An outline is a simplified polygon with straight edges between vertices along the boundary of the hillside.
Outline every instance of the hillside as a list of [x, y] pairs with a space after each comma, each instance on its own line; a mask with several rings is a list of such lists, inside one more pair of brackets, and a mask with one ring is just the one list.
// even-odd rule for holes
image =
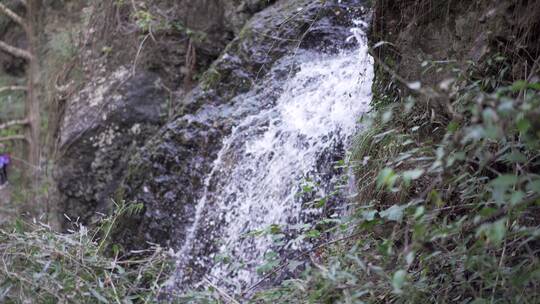
[[0, 173], [8, 181], [0, 189], [0, 251], [4, 260], [0, 272], [0, 302], [17, 303], [532, 303], [540, 302], [539, 234], [540, 216], [540, 1], [339, 0], [255, 0], [151, 1], [7, 0], [0, 3], [0, 155], [4, 156]]

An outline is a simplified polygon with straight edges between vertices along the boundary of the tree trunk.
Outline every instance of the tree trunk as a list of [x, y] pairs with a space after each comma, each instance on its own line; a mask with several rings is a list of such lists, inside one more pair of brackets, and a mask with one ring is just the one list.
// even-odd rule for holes
[[28, 62], [28, 70], [27, 75], [28, 86], [26, 100], [26, 116], [28, 123], [25, 134], [28, 140], [26, 155], [29, 167], [27, 176], [31, 185], [32, 198], [34, 198], [36, 192], [39, 187], [40, 155], [40, 105], [37, 90], [39, 78], [39, 63], [37, 53], [37, 47], [38, 39], [36, 35], [35, 30], [38, 26], [40, 4], [41, 0], [29, 0], [27, 3], [27, 24], [26, 28], [29, 45], [28, 51], [33, 56]]

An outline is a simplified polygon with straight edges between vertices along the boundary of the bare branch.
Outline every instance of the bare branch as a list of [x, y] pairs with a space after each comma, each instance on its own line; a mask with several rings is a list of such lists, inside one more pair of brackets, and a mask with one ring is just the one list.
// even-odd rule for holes
[[27, 89], [27, 87], [25, 86], [6, 86], [4, 87], [0, 87], [0, 93], [2, 93], [8, 91], [26, 91]]
[[0, 125], [0, 130], [9, 128], [15, 126], [23, 126], [28, 124], [30, 120], [26, 119], [21, 119], [23, 120], [14, 120], [1, 124]]
[[26, 140], [26, 137], [23, 135], [12, 135], [14, 136], [0, 137], [0, 142], [11, 141], [22, 140]]
[[0, 50], [3, 50], [8, 53], [14, 56], [26, 59], [26, 60], [31, 61], [33, 58], [32, 54], [31, 54], [27, 51], [23, 49], [18, 48], [5, 43], [6, 42], [0, 41]]
[[0, 12], [4, 13], [6, 15], [21, 26], [26, 29], [27, 26], [24, 20], [24, 19], [7, 7], [4, 4], [0, 3]]

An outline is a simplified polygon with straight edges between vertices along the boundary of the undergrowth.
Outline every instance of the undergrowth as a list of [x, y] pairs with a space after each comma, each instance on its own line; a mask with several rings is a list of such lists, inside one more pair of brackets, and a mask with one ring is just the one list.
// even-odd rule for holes
[[76, 229], [68, 234], [57, 233], [46, 225], [38, 222], [28, 223], [17, 221], [11, 226], [0, 229], [0, 254], [2, 258], [0, 266], [0, 303], [154, 303], [161, 291], [171, 265], [168, 253], [159, 247], [153, 246], [147, 250], [133, 252], [123, 255], [119, 247], [109, 242], [108, 236], [119, 216], [126, 213], [137, 212], [140, 206], [136, 204], [127, 205], [120, 204], [113, 215], [103, 219], [98, 228], [90, 229], [75, 223]]
[[[506, 82], [503, 68], [501, 73], [479, 76], [479, 67], [472, 63], [434, 88], [417, 87], [399, 103], [390, 104], [363, 121], [367, 130], [361, 133], [352, 152], [351, 163], [359, 178], [358, 204], [353, 215], [340, 219], [341, 234], [351, 236], [325, 247], [322, 261], [312, 260], [303, 275], [286, 281], [280, 287], [259, 293], [253, 301], [264, 303], [537, 303], [540, 299], [539, 287], [540, 217], [540, 124], [540, 83], [523, 80]], [[447, 113], [434, 113], [422, 100], [438, 100], [447, 109]], [[505, 58], [499, 54], [488, 59], [487, 66], [504, 64]]]

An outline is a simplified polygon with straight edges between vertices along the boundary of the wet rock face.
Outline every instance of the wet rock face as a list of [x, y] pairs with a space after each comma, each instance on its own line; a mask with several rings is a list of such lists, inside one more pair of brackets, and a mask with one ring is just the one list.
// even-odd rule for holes
[[[346, 38], [350, 35], [349, 29], [352, 25], [353, 16], [361, 14], [361, 1], [322, 1], [297, 0], [293, 1], [279, 1], [253, 16], [202, 77], [200, 83], [181, 103], [176, 118], [163, 127], [131, 160], [128, 166], [127, 175], [117, 192], [124, 200], [143, 203], [146, 207], [143, 214], [125, 219], [116, 236], [117, 240], [129, 247], [143, 247], [145, 240], [175, 247], [181, 245], [186, 235], [186, 229], [193, 224], [196, 202], [200, 198], [205, 175], [209, 172], [225, 137], [229, 134], [236, 121], [249, 113], [255, 105], [244, 104], [241, 96], [249, 91], [267, 75], [275, 63], [286, 54], [292, 54], [298, 47], [332, 52], [347, 46]], [[285, 75], [292, 71], [286, 70]]]
[[[196, 53], [196, 73], [206, 69], [240, 30], [242, 25], [255, 13], [274, 2], [267, 0], [204, 0], [200, 1], [182, 0], [148, 1], [147, 9], [173, 23], [178, 23], [197, 33], [204, 33], [205, 39], [190, 39], [184, 31], [170, 32], [157, 30], [153, 33], [152, 42], [144, 44], [140, 54], [136, 53], [141, 45], [140, 33], [126, 33], [125, 29], [132, 25], [130, 19], [114, 18], [114, 22], [120, 22], [123, 26], [104, 21], [112, 9], [128, 9], [123, 16], [130, 16], [131, 4], [126, 3], [123, 7], [112, 7], [89, 3], [84, 10], [91, 17], [83, 36], [80, 68], [85, 75], [84, 87], [66, 101], [65, 112], [57, 132], [59, 151], [56, 156], [58, 171], [54, 173], [60, 203], [59, 212], [67, 215], [73, 220], [80, 217], [84, 222], [90, 222], [96, 211], [106, 211], [115, 194], [118, 183], [128, 172], [126, 164], [134, 149], [145, 141], [165, 123], [162, 110], [171, 113], [171, 99], [176, 103], [179, 95], [183, 94], [183, 78], [186, 73], [186, 54], [189, 43], [193, 43]], [[104, 57], [103, 46], [111, 49], [111, 53]], [[177, 131], [183, 129], [179, 122], [175, 122]], [[65, 81], [79, 85], [81, 80]], [[169, 192], [168, 201], [175, 199]], [[136, 56], [138, 65], [134, 66]], [[4, 62], [0, 56], [0, 65]]]
[[148, 136], [156, 131], [162, 123], [162, 112], [167, 100], [166, 91], [161, 87], [159, 79], [156, 75], [149, 73], [130, 74], [126, 68], [120, 68], [108, 77], [99, 78], [86, 85], [68, 104], [60, 132], [60, 149], [56, 177], [62, 204], [61, 211], [73, 220], [79, 218], [85, 223], [90, 223], [97, 212], [106, 212], [109, 207], [119, 180], [124, 173], [127, 162], [135, 147], [141, 145]]

